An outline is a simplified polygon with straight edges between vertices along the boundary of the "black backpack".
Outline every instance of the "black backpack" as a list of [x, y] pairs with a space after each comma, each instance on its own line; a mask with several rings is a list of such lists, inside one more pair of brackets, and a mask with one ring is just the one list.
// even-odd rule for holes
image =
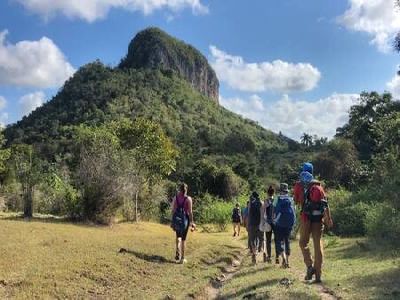
[[240, 209], [235, 207], [232, 212], [232, 222], [235, 223], [239, 223], [241, 221], [240, 210]]
[[173, 215], [172, 222], [173, 228], [176, 232], [178, 234], [184, 234], [187, 228], [188, 224], [188, 217], [185, 211], [184, 207], [187, 200], [187, 198], [185, 195], [183, 203], [180, 206], [178, 202], [178, 197], [176, 197], [177, 208], [174, 213]]
[[249, 225], [254, 226], [259, 226], [261, 219], [260, 209], [262, 205], [261, 201], [257, 198], [252, 198], [250, 202], [249, 219]]

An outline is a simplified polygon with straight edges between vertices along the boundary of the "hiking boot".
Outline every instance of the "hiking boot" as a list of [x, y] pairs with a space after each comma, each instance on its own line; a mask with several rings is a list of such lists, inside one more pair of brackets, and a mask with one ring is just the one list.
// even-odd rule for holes
[[315, 273], [315, 269], [311, 266], [310, 265], [307, 269], [306, 273], [305, 280], [311, 280], [313, 276]]
[[280, 264], [279, 257], [276, 257], [275, 262], [275, 264]]
[[269, 255], [267, 258], [267, 263], [271, 264], [272, 262], [271, 258]]
[[252, 264], [255, 265], [256, 265], [257, 261], [256, 260], [256, 256], [254, 253], [252, 256]]
[[322, 283], [321, 278], [316, 278], [314, 281], [314, 283], [318, 284]]
[[236, 232], [234, 232], [233, 237], [236, 237]]
[[263, 260], [265, 264], [268, 260], [266, 253], [263, 253]]

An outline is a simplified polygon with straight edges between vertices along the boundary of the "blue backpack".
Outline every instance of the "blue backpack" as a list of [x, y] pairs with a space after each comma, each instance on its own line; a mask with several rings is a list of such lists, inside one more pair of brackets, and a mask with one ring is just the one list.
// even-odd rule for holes
[[178, 198], [179, 197], [176, 197], [177, 207], [173, 215], [172, 222], [172, 226], [174, 230], [177, 234], [184, 234], [188, 226], [188, 217], [186, 213], [184, 208], [187, 197], [185, 196], [183, 201], [181, 205], [179, 205]]
[[287, 196], [280, 196], [279, 195], [275, 213], [277, 214], [275, 221], [276, 225], [280, 227], [287, 228], [291, 228], [294, 226], [295, 220], [296, 219], [294, 210], [291, 202], [291, 198]]

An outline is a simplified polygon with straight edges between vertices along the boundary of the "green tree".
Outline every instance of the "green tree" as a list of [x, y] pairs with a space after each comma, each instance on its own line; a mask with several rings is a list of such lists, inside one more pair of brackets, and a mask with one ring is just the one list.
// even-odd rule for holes
[[11, 149], [11, 164], [14, 169], [17, 179], [20, 183], [22, 187], [22, 192], [24, 207], [24, 217], [30, 218], [33, 214], [33, 208], [34, 190], [35, 186], [39, 183], [42, 173], [42, 162], [38, 158], [31, 145], [21, 144], [15, 144]]
[[349, 118], [349, 122], [342, 127], [337, 129], [336, 137], [342, 137], [351, 139], [359, 152], [361, 160], [369, 160], [375, 151], [378, 143], [374, 130], [374, 124], [378, 122], [382, 118], [393, 111], [393, 109], [398, 109], [398, 105], [393, 102], [391, 94], [385, 93], [381, 95], [375, 92], [368, 93], [364, 91], [360, 96], [360, 100], [359, 104], [352, 106], [350, 110]]
[[347, 139], [334, 139], [327, 145], [327, 149], [318, 154], [314, 160], [315, 174], [318, 175], [331, 186], [343, 186], [349, 188], [354, 187], [360, 171], [361, 166], [358, 160], [358, 153], [351, 141]]
[[306, 133], [303, 133], [302, 137], [301, 135], [301, 143], [307, 147], [308, 147], [312, 146], [313, 142], [313, 137], [310, 135]]

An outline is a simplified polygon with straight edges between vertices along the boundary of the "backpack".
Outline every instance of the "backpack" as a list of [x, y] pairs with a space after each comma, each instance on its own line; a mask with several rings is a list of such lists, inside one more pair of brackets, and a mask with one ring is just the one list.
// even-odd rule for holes
[[184, 207], [187, 200], [187, 197], [185, 196], [183, 201], [180, 205], [178, 201], [178, 196], [176, 196], [177, 209], [175, 211], [173, 215], [172, 222], [172, 226], [176, 233], [179, 234], [184, 234], [188, 226], [188, 217], [185, 211]]
[[264, 201], [264, 206], [265, 208], [263, 212], [262, 219], [259, 226], [259, 230], [263, 232], [271, 232], [272, 228], [273, 218], [273, 205], [271, 200], [269, 199], [268, 199]]
[[277, 209], [276, 207], [277, 216], [275, 220], [276, 225], [279, 227], [287, 228], [291, 228], [294, 226], [295, 220], [296, 219], [294, 210], [291, 202], [291, 198], [287, 196], [279, 196], [278, 198]]
[[260, 209], [262, 204], [260, 200], [257, 198], [252, 198], [250, 202], [249, 219], [249, 225], [254, 226], [259, 226], [261, 219]]
[[303, 206], [302, 211], [308, 218], [312, 222], [321, 222], [324, 214], [325, 210], [328, 206], [327, 202], [325, 198], [325, 193], [319, 182], [315, 181], [311, 183], [311, 184], [305, 193], [304, 198], [304, 202]]
[[241, 219], [240, 213], [240, 209], [235, 207], [232, 212], [232, 222], [235, 223], [240, 223]]

